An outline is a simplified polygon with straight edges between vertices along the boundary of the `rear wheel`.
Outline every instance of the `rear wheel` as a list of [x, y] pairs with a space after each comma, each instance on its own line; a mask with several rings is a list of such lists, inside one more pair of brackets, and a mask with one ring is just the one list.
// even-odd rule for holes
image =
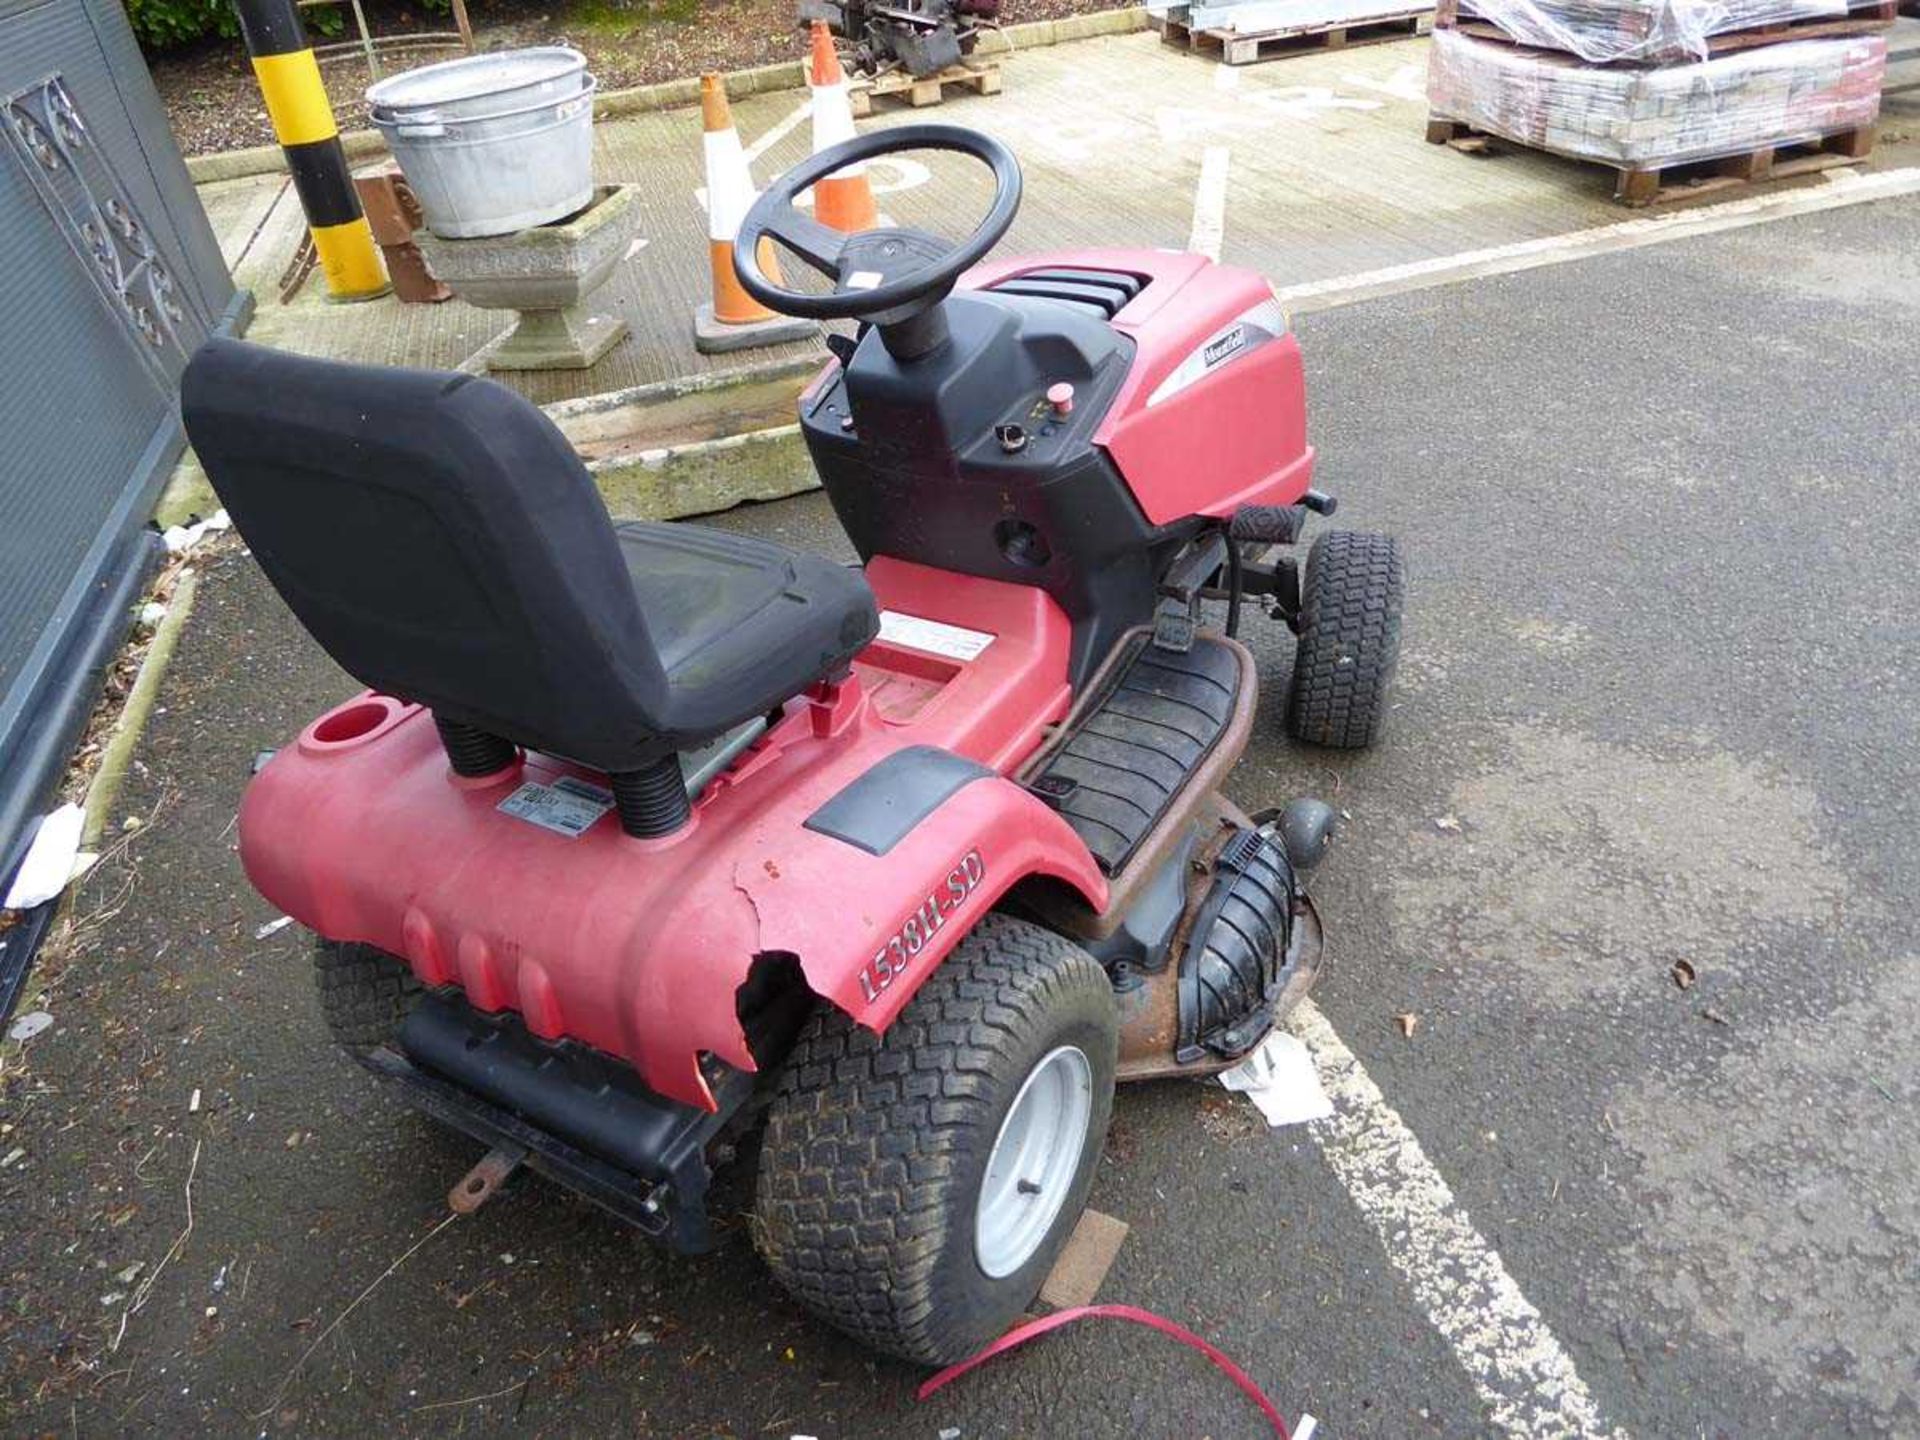
[[395, 1034], [422, 993], [419, 981], [403, 962], [371, 945], [318, 939], [314, 959], [321, 1007], [331, 1037], [350, 1052], [361, 1053], [376, 1048]]
[[1391, 683], [1399, 656], [1405, 571], [1395, 538], [1374, 532], [1332, 531], [1317, 537], [1309, 551], [1302, 590], [1296, 657], [1287, 710], [1288, 732], [1304, 742], [1336, 748], [1363, 748], [1376, 742], [1385, 727]]
[[779, 1282], [819, 1316], [869, 1345], [923, 1363], [960, 1359], [1002, 1332], [1036, 1294], [1084, 1207], [1110, 1119], [1118, 1029], [1110, 982], [1098, 962], [1063, 938], [1026, 922], [991, 914], [956, 948], [883, 1035], [876, 1036], [834, 1008], [823, 1007], [811, 1018], [787, 1064], [762, 1145], [757, 1212], [760, 1251]]

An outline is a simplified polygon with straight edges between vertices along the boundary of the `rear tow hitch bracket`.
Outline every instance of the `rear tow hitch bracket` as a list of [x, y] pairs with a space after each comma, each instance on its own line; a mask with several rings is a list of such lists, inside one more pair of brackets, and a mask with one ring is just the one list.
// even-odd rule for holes
[[527, 1158], [529, 1152], [525, 1147], [510, 1143], [503, 1143], [495, 1146], [453, 1186], [448, 1195], [449, 1208], [456, 1214], [471, 1215], [477, 1211], [500, 1191]]

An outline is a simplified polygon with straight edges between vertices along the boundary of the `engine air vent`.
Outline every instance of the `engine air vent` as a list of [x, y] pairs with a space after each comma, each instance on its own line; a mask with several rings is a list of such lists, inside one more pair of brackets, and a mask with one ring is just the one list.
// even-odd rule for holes
[[1147, 277], [1126, 272], [1076, 268], [1052, 268], [1029, 271], [1000, 281], [988, 288], [997, 293], [1045, 299], [1089, 309], [1109, 321], [1146, 287]]

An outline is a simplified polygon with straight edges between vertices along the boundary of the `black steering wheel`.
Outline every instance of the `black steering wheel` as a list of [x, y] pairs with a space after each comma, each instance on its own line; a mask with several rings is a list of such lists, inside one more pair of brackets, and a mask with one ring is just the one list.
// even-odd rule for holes
[[[1022, 178], [1017, 160], [1004, 144], [977, 131], [949, 125], [909, 124], [856, 137], [825, 149], [777, 179], [762, 193], [741, 222], [733, 247], [734, 267], [745, 291], [779, 313], [815, 319], [862, 319], [887, 327], [908, 320], [941, 302], [964, 271], [984, 257], [1010, 226], [1021, 200]], [[945, 150], [969, 156], [991, 168], [997, 185], [990, 210], [970, 235], [958, 245], [922, 230], [895, 226], [848, 234], [829, 227], [795, 208], [797, 194], [855, 163], [914, 150]], [[830, 294], [811, 294], [771, 283], [760, 269], [759, 250], [762, 239], [772, 239], [835, 284]]]

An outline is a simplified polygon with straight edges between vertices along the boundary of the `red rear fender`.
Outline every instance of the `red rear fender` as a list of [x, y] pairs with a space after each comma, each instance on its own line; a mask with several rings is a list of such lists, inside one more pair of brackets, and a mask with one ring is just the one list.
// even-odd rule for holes
[[[515, 1010], [542, 1039], [570, 1038], [627, 1060], [658, 1093], [690, 1104], [711, 1104], [699, 1067], [702, 1054], [753, 1069], [735, 998], [760, 955], [794, 955], [810, 988], [866, 1025], [884, 1029], [958, 938], [1021, 877], [1050, 874], [1104, 907], [1107, 887], [1086, 847], [1051, 809], [1004, 777], [1066, 712], [1068, 622], [1042, 591], [877, 560], [868, 572], [884, 611], [906, 626], [862, 653], [849, 680], [802, 695], [697, 800], [690, 825], [666, 840], [634, 840], [592, 802], [605, 777], [535, 753], [498, 776], [462, 781], [450, 771], [429, 714], [390, 697], [363, 694], [319, 718], [257, 776], [241, 805], [240, 854], [254, 886], [284, 912], [328, 938], [369, 943], [405, 960], [427, 985], [456, 986], [481, 1011]], [[862, 813], [906, 820], [856, 827], [853, 842], [815, 822], [823, 809], [891, 765], [915, 784], [881, 791]], [[525, 793], [569, 810], [572, 828], [529, 817]], [[915, 649], [943, 626], [967, 642], [955, 654]], [[927, 787], [928, 766], [951, 782]]]
[[810, 988], [864, 1025], [883, 1031], [955, 944], [1017, 881], [1040, 873], [1073, 886], [1096, 909], [1104, 908], [1108, 886], [1084, 845], [1058, 815], [1017, 784], [990, 774], [962, 786], [884, 855], [871, 855], [837, 838], [796, 846], [788, 863], [776, 868], [744, 868], [735, 879], [757, 914], [756, 949], [797, 955]]

